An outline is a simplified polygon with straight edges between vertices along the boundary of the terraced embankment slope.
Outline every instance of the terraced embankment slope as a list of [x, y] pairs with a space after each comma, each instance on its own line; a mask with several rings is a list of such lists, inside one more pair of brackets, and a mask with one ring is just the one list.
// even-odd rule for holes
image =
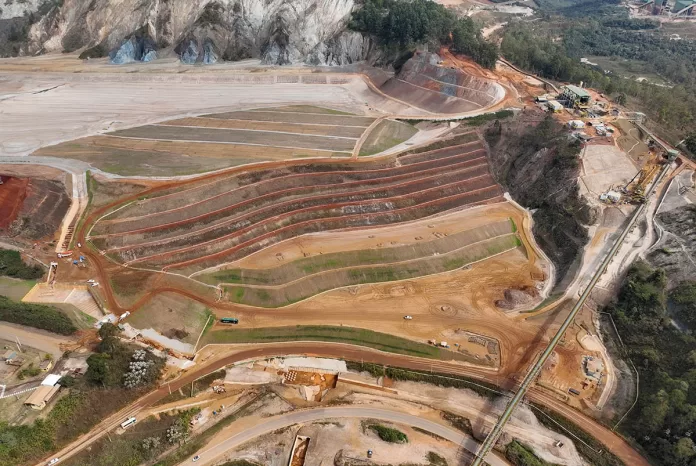
[[[297, 105], [272, 108], [262, 108], [181, 118], [111, 132], [79, 139], [39, 149], [34, 155], [70, 158], [85, 161], [102, 170], [126, 176], [170, 176], [194, 174], [257, 162], [286, 160], [300, 158], [333, 158], [350, 157], [357, 143], [376, 118], [319, 107]], [[390, 122], [412, 131], [402, 131], [389, 143], [398, 144], [412, 136], [418, 130], [404, 123]]]
[[447, 233], [434, 233], [426, 238], [418, 237], [413, 244], [396, 241], [384, 248], [342, 252], [292, 261], [263, 272], [226, 266], [279, 243], [313, 233], [353, 230], [408, 223], [455, 210], [503, 201], [501, 188], [491, 178], [484, 148], [475, 133], [464, 133], [433, 146], [399, 155], [347, 163], [289, 163], [273, 168], [209, 177], [200, 182], [187, 184], [185, 189], [170, 188], [128, 205], [108, 215], [96, 223], [90, 234], [91, 242], [115, 260], [133, 267], [174, 272], [213, 285], [223, 285], [231, 301], [257, 306], [274, 307], [286, 305], [334, 288], [365, 283], [400, 280], [445, 272], [521, 246], [514, 223], [509, 219], [500, 219]]

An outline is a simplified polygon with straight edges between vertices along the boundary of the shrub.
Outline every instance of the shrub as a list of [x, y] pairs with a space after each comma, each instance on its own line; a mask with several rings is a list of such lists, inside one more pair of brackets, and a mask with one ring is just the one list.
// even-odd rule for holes
[[369, 429], [373, 430], [379, 437], [382, 440], [389, 443], [408, 443], [408, 439], [407, 435], [400, 431], [396, 429], [376, 424], [369, 425]]
[[12, 250], [0, 249], [0, 276], [3, 275], [15, 278], [24, 279], [36, 279], [43, 276], [43, 268], [39, 266], [31, 266], [24, 263], [19, 252]]
[[64, 335], [72, 335], [77, 329], [67, 316], [55, 308], [49, 306], [16, 302], [4, 296], [0, 296], [0, 321], [4, 321], [37, 328]]

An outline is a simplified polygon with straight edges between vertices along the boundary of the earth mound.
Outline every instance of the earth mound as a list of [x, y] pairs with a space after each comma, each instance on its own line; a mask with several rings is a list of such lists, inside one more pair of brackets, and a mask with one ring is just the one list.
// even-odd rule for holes
[[466, 73], [459, 69], [439, 66], [440, 59], [435, 53], [416, 52], [413, 57], [406, 62], [398, 73], [380, 86], [380, 90], [389, 96], [408, 102], [417, 107], [430, 112], [455, 114], [469, 112], [486, 108], [502, 100], [506, 94], [502, 86], [493, 81]]

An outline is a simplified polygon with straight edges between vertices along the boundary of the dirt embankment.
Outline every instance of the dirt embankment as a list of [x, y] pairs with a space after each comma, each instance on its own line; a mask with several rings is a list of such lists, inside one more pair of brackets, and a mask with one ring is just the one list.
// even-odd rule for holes
[[580, 170], [579, 160], [580, 146], [568, 140], [566, 130], [551, 118], [536, 110], [529, 110], [520, 113], [516, 118], [503, 122], [495, 122], [486, 129], [486, 139], [490, 147], [491, 166], [496, 179], [521, 205], [534, 211], [534, 233], [539, 244], [556, 266], [558, 271], [557, 283], [563, 279], [580, 255], [582, 249], [589, 239], [585, 228], [596, 221], [597, 214], [580, 195], [577, 178]]
[[0, 175], [1, 182], [0, 187], [0, 236], [11, 237], [16, 240], [23, 240], [32, 241], [49, 237], [57, 230], [70, 204], [70, 199], [62, 182], [56, 179], [32, 178], [21, 176]]

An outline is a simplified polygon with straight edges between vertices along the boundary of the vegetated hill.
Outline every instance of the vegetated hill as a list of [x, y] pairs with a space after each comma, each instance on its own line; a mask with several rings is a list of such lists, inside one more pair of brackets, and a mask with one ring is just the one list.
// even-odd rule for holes
[[[534, 211], [534, 233], [539, 244], [556, 266], [558, 271], [557, 281], [562, 280], [580, 254], [581, 250], [588, 240], [586, 227], [596, 221], [596, 213], [579, 194], [578, 182], [580, 145], [576, 142], [569, 140], [565, 129], [550, 116], [543, 117], [535, 110], [532, 114], [525, 112], [513, 119], [504, 122], [496, 121], [486, 129], [486, 139], [490, 147], [491, 165], [497, 181], [505, 187], [516, 201]], [[523, 123], [540, 116], [544, 118], [535, 126], [520, 125], [520, 118]]]
[[[654, 269], [644, 262], [638, 261], [631, 266], [618, 295], [617, 301], [606, 308], [612, 315], [628, 356], [640, 373], [640, 386], [638, 402], [621, 425], [621, 429], [643, 447], [654, 465], [665, 466], [691, 466], [696, 464], [696, 453], [692, 438], [694, 430], [694, 414], [696, 410], [696, 341], [693, 336], [696, 311], [696, 285], [692, 282], [686, 282], [671, 291], [667, 291], [667, 275], [663, 269]], [[681, 330], [671, 321], [672, 317], [680, 321]]]

